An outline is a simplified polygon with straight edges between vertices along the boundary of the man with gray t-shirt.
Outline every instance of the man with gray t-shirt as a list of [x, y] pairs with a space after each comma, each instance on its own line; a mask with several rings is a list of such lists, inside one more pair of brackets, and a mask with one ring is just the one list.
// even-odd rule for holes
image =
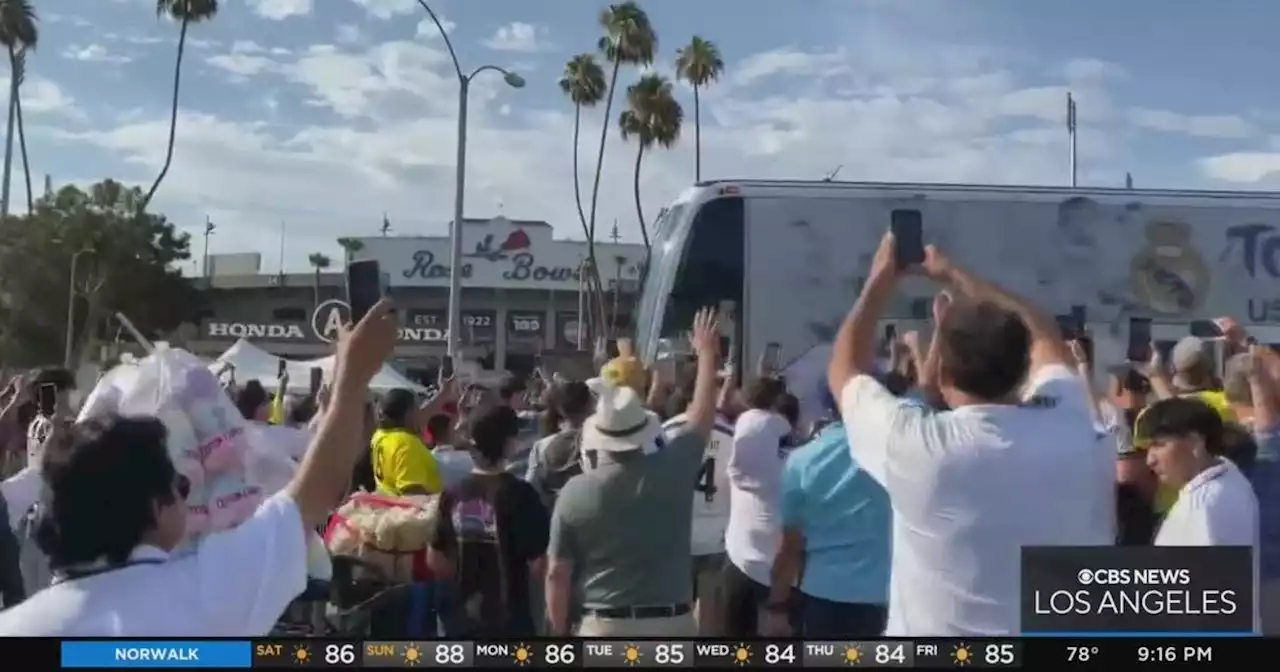
[[691, 607], [692, 598], [690, 541], [692, 508], [690, 492], [715, 420], [720, 343], [713, 311], [703, 309], [695, 318], [692, 341], [699, 360], [694, 396], [687, 412], [687, 425], [664, 438], [659, 418], [644, 408], [643, 401], [632, 388], [598, 379], [589, 382], [598, 397], [596, 411], [582, 426], [582, 451], [597, 454], [596, 468], [569, 479], [557, 497], [551, 521], [546, 596], [551, 636], [569, 635], [569, 614], [575, 579], [583, 602], [583, 618], [577, 634], [583, 637], [686, 637], [698, 634]]

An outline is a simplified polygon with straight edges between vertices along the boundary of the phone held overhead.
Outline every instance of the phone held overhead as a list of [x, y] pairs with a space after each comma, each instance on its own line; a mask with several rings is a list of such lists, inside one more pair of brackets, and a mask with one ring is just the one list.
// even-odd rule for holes
[[348, 263], [346, 273], [346, 279], [348, 303], [350, 307], [352, 324], [358, 323], [372, 308], [379, 301], [386, 295], [386, 288], [383, 283], [383, 278], [378, 261], [370, 259], [355, 261]]
[[891, 214], [890, 229], [894, 239], [894, 250], [895, 258], [899, 268], [903, 268], [923, 263], [925, 258], [923, 232], [923, 223], [921, 211], [916, 209], [894, 209]]

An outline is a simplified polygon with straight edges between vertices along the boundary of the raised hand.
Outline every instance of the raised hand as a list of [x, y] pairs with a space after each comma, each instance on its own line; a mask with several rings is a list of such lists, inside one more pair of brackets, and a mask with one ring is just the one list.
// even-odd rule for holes
[[388, 299], [383, 299], [373, 306], [360, 322], [349, 329], [344, 329], [340, 335], [337, 350], [337, 367], [336, 382], [366, 388], [369, 382], [380, 370], [392, 352], [398, 335], [398, 322], [392, 302]]
[[720, 357], [720, 338], [717, 315], [714, 308], [706, 307], [699, 310], [695, 315], [690, 336], [690, 343], [695, 353], [700, 357]]

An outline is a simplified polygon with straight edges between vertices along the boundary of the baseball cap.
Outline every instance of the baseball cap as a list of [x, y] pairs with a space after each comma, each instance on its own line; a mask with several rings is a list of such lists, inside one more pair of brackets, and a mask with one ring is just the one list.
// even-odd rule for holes
[[1213, 362], [1213, 350], [1209, 342], [1195, 336], [1186, 336], [1177, 342], [1172, 349], [1170, 357], [1172, 367], [1175, 371], [1180, 372], [1200, 366], [1211, 366]]

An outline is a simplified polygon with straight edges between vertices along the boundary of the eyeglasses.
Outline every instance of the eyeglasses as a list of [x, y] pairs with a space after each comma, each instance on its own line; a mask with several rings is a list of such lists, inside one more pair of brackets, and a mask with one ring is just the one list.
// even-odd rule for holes
[[191, 487], [191, 483], [189, 478], [179, 473], [175, 478], [174, 486], [180, 498], [185, 501], [190, 494]]

